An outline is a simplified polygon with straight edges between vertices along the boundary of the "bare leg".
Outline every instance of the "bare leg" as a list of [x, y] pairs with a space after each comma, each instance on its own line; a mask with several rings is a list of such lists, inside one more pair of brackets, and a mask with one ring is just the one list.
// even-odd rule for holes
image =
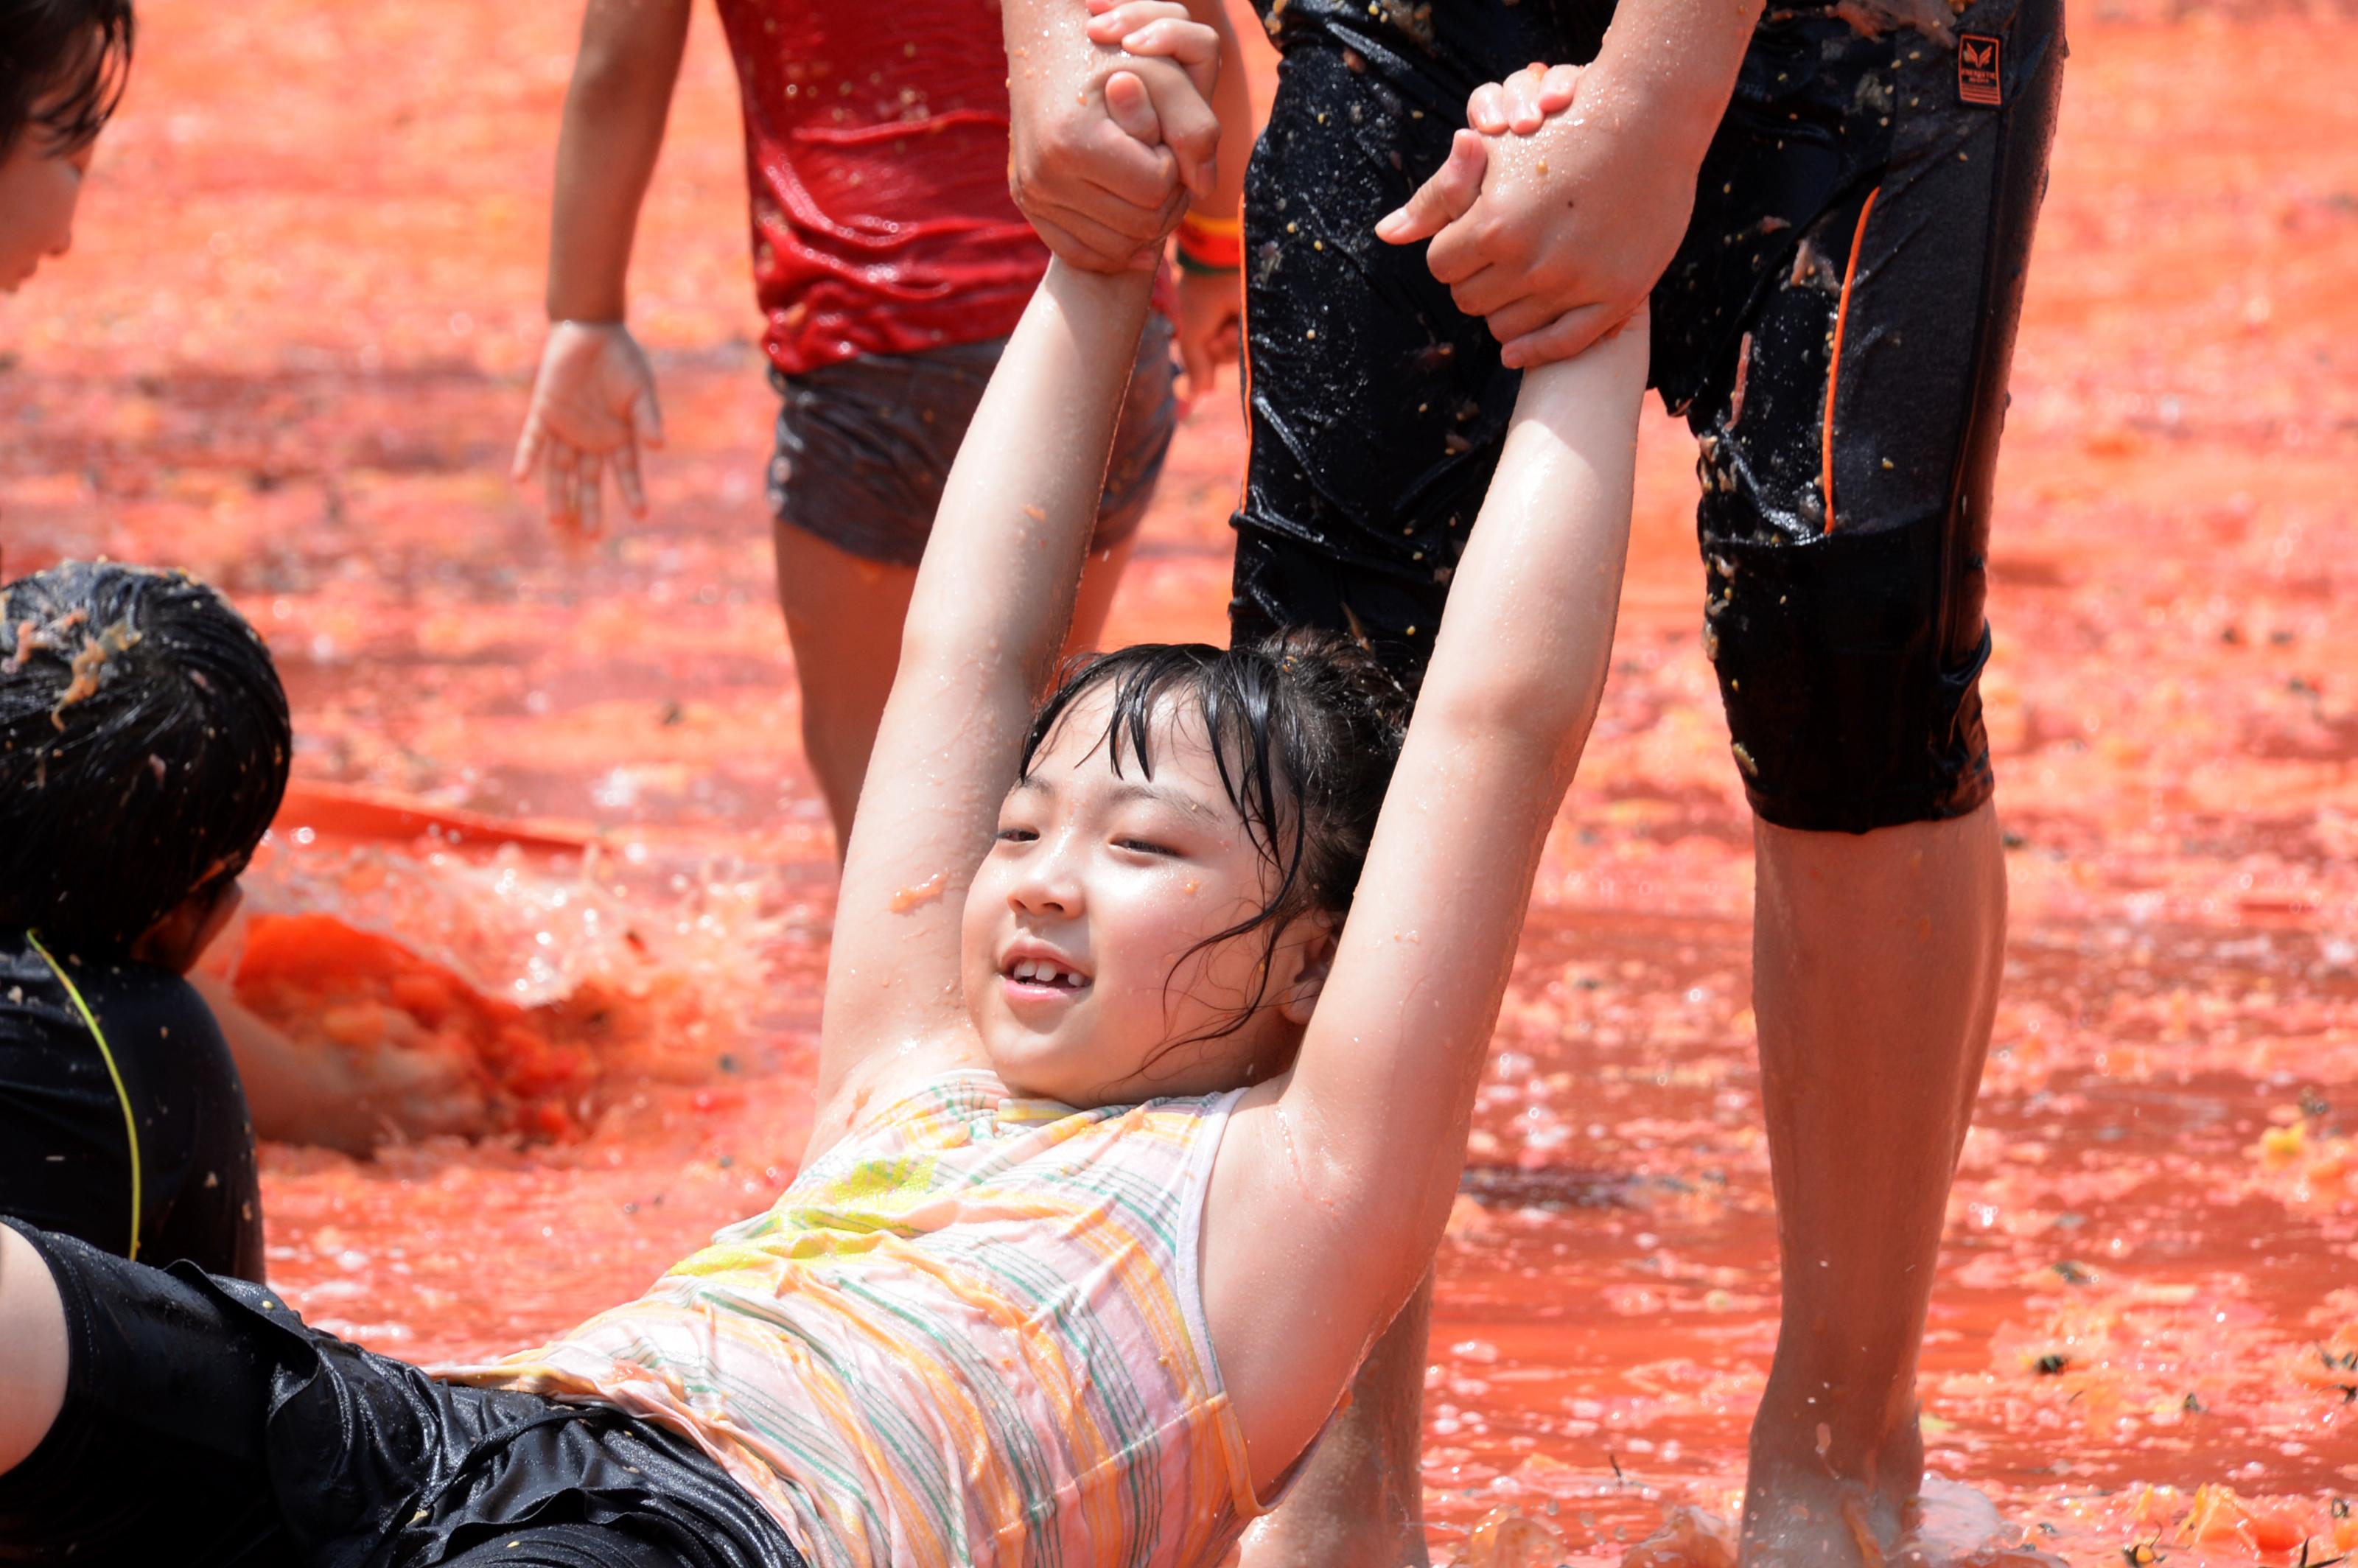
[[1368, 1355], [1353, 1384], [1352, 1400], [1305, 1459], [1282, 1507], [1252, 1527], [1243, 1542], [1242, 1568], [1424, 1568], [1429, 1563], [1422, 1517], [1422, 1400], [1433, 1281], [1430, 1274]]
[[0, 1475], [13, 1469], [36, 1450], [62, 1409], [67, 1383], [69, 1347], [64, 1311], [55, 1283], [39, 1254], [15, 1231], [0, 1226]]
[[1914, 1380], [1948, 1191], [1971, 1115], [1993, 1018], [2003, 950], [2006, 875], [1993, 807], [1963, 817], [1854, 835], [1800, 832], [1758, 823], [1755, 979], [1762, 1080], [1783, 1265], [1781, 1333], [1751, 1441], [1742, 1558], [1748, 1568], [1810, 1568], [1880, 1563], [1920, 1484], [1923, 1456]]
[[[829, 809], [840, 858], [898, 659], [901, 635], [915, 579], [915, 568], [872, 562], [830, 544], [802, 529], [780, 523], [774, 530], [779, 592], [801, 686], [804, 748]], [[1080, 584], [1067, 651], [1095, 647], [1134, 539], [1093, 556]]]

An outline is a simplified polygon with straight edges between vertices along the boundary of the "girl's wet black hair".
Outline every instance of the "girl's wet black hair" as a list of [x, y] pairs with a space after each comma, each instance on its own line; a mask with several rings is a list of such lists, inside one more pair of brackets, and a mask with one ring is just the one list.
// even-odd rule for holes
[[126, 81], [133, 50], [135, 28], [131, 0], [0, 0], [0, 159], [11, 155], [27, 131], [37, 128], [46, 140], [39, 151], [60, 156], [76, 152], [97, 137], [116, 108]]
[[292, 741], [287, 702], [267, 650], [251, 626], [212, 589], [184, 574], [104, 563], [69, 562], [0, 587], [0, 925], [32, 929], [81, 956], [121, 952], [187, 896], [239, 873], [276, 813], [287, 783]]
[[1325, 633], [1294, 630], [1229, 650], [1205, 644], [1138, 644], [1076, 665], [1039, 709], [1025, 741], [1018, 775], [1028, 779], [1040, 751], [1073, 707], [1096, 690], [1110, 688], [1109, 713], [1098, 741], [1118, 775], [1128, 759], [1152, 778], [1156, 730], [1174, 712], [1201, 719], [1226, 793], [1277, 880], [1271, 897], [1255, 914], [1195, 944], [1183, 958], [1239, 935], [1266, 933], [1255, 994], [1221, 1026], [1174, 1045], [1217, 1038], [1239, 1029], [1266, 1000], [1270, 958], [1287, 923], [1311, 911], [1347, 914], [1404, 733], [1412, 699], [1373, 656], [1351, 642]]

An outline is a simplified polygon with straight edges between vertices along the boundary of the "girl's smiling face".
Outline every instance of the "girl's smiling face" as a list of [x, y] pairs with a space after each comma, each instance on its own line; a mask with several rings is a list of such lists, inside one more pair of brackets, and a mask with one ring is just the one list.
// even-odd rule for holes
[[1200, 714], [1171, 698], [1157, 705], [1150, 773], [1125, 746], [1118, 771], [1108, 730], [1114, 698], [1101, 687], [1068, 708], [1002, 806], [998, 837], [971, 885], [964, 910], [962, 979], [968, 1008], [993, 1068], [1014, 1092], [1085, 1107], [1230, 1088], [1268, 1076], [1289, 1065], [1332, 953], [1332, 919], [1315, 913], [1281, 927], [1273, 949], [1266, 925], [1230, 935], [1268, 904], [1279, 875], [1225, 787]]

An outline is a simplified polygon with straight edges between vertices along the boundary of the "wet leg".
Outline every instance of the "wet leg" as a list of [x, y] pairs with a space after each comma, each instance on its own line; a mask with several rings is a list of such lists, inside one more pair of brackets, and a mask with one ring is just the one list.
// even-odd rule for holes
[[1245, 1539], [1241, 1568], [1425, 1568], [1430, 1561], [1423, 1532], [1421, 1461], [1422, 1399], [1433, 1291], [1431, 1274], [1370, 1352], [1353, 1385], [1352, 1399], [1303, 1464], [1282, 1507], [1255, 1525]]
[[[827, 806], [841, 857], [885, 702], [897, 667], [902, 632], [915, 579], [915, 568], [869, 560], [787, 524], [774, 526], [779, 593], [802, 692], [802, 733], [806, 755]], [[1067, 651], [1094, 648], [1133, 544], [1127, 540], [1092, 557], [1080, 586]]]
[[56, 1285], [38, 1252], [13, 1230], [0, 1226], [0, 1475], [13, 1469], [37, 1449], [62, 1409], [67, 1384], [69, 1345], [65, 1314]]
[[1757, 823], [1756, 1009], [1783, 1271], [1782, 1312], [1777, 1354], [1753, 1432], [1743, 1530], [1747, 1568], [1805, 1568], [1877, 1563], [1899, 1533], [1923, 1469], [1915, 1376], [1949, 1187], [1968, 1125], [1991, 1027], [2003, 950], [2006, 878], [1993, 806], [1952, 820], [1887, 827], [1865, 835], [1799, 831]]

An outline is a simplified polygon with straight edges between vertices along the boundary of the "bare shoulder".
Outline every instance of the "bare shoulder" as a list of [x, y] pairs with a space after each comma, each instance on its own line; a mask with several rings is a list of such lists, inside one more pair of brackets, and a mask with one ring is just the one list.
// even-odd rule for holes
[[1287, 1093], [1285, 1077], [1249, 1089], [1229, 1117], [1206, 1194], [1198, 1268], [1205, 1316], [1222, 1380], [1243, 1433], [1257, 1493], [1267, 1493], [1325, 1425], [1364, 1355], [1368, 1303], [1383, 1288], [1384, 1270], [1356, 1266], [1354, 1260], [1374, 1260], [1383, 1246], [1347, 1199], [1347, 1169], [1330, 1154], [1333, 1145], [1303, 1096]]

